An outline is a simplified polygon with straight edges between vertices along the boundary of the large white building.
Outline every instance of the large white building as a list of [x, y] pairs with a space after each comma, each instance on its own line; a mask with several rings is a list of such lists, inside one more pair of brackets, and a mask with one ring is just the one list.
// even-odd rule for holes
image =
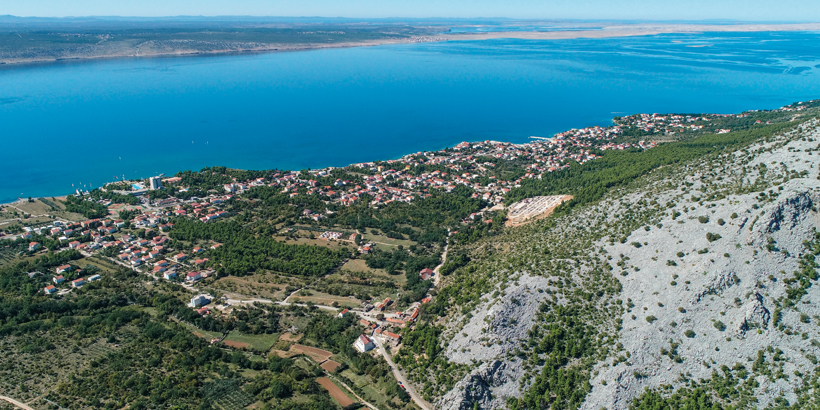
[[149, 189], [152, 190], [157, 190], [162, 188], [161, 180], [160, 177], [150, 177], [149, 180]]
[[363, 353], [373, 349], [375, 346], [374, 342], [370, 338], [363, 334], [356, 340], [353, 346], [360, 352]]
[[191, 299], [190, 306], [193, 307], [199, 307], [207, 304], [210, 303], [210, 299], [205, 295], [197, 295]]

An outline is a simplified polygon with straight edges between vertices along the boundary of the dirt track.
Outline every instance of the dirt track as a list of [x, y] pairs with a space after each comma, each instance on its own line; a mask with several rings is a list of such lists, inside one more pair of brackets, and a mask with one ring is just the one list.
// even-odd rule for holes
[[0, 396], [0, 400], [6, 401], [7, 402], [19, 408], [26, 410], [34, 410], [34, 409], [23, 403], [8, 397], [4, 396]]

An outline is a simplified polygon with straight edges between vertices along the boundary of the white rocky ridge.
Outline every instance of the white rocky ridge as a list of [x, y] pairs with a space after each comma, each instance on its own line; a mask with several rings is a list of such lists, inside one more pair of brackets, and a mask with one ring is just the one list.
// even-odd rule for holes
[[505, 398], [518, 396], [520, 375], [523, 374], [521, 359], [506, 357], [528, 338], [528, 331], [535, 323], [536, 317], [540, 304], [552, 297], [544, 291], [550, 288], [547, 278], [520, 273], [506, 289], [497, 286], [496, 290], [504, 293], [503, 297], [485, 301], [475, 310], [467, 323], [450, 342], [445, 352], [449, 361], [461, 364], [483, 363], [439, 401], [435, 407], [448, 410], [463, 409], [465, 403], [478, 403], [482, 409], [501, 408], [505, 406]]
[[[610, 226], [617, 226], [621, 217], [639, 208], [657, 210], [645, 225], [623, 237], [605, 236], [584, 251], [615, 267], [610, 273], [621, 282], [623, 328], [615, 334], [618, 344], [591, 372], [591, 389], [581, 409], [625, 409], [647, 389], [684, 386], [687, 380], [707, 380], [723, 366], [733, 367], [738, 362], [750, 371], [761, 350], [768, 359], [776, 349], [782, 350], [779, 377], [756, 375], [757, 386], [753, 393], [762, 408], [781, 398], [794, 403], [804, 375], [813, 374], [820, 351], [820, 288], [812, 285], [794, 307], [780, 306], [788, 288], [798, 286], [788, 283], [807, 249], [803, 242], [812, 240], [820, 219], [817, 209], [820, 199], [820, 135], [816, 121], [804, 124], [805, 133], [792, 132], [717, 158], [707, 158], [681, 168], [681, 175], [660, 177], [636, 188], [620, 189], [596, 204], [561, 221], [583, 231], [586, 219], [602, 215]], [[535, 323], [541, 302], [563, 303], [545, 290], [550, 288], [548, 277], [540, 276], [536, 264], [531, 272], [516, 273], [505, 281], [503, 297], [487, 294], [468, 320], [462, 316], [451, 319], [452, 337], [445, 348], [448, 361], [476, 365], [435, 407], [448, 409], [497, 408], [506, 408], [506, 397], [521, 397], [520, 383], [528, 384], [520, 359], [513, 355]]]

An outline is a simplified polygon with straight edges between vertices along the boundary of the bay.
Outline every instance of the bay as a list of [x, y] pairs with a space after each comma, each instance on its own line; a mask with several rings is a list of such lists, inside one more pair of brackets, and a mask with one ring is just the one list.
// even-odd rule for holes
[[218, 165], [247, 169], [306, 169], [393, 158], [418, 151], [439, 149], [465, 141], [492, 140], [526, 142], [529, 136], [547, 136], [571, 128], [610, 124], [613, 116], [644, 112], [725, 113], [775, 108], [797, 101], [820, 98], [820, 33], [804, 32], [676, 34], [606, 39], [545, 40], [496, 40], [411, 44], [280, 53], [71, 62], [1, 68], [0, 78], [0, 203], [12, 201], [17, 197], [65, 195], [77, 187], [94, 188], [117, 177], [135, 178]]

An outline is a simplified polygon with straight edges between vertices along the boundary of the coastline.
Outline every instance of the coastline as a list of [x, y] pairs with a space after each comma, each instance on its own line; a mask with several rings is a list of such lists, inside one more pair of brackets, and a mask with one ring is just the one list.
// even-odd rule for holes
[[[520, 138], [529, 135], [546, 135], [575, 126], [608, 125], [613, 115], [637, 112], [652, 112], [653, 107], [644, 107], [636, 111], [630, 108], [626, 111], [622, 109], [608, 109], [609, 104], [606, 104], [606, 111], [600, 115], [602, 122], [588, 122], [586, 116], [584, 121], [576, 124], [570, 124], [563, 128], [549, 129], [545, 131], [534, 128], [528, 123], [526, 128], [517, 129], [511, 133], [507, 132], [501, 133], [505, 135], [484, 135], [475, 132], [459, 135], [458, 140], [444, 140], [439, 134], [434, 138], [419, 138], [419, 141], [411, 144], [405, 144], [399, 149], [392, 149], [392, 152], [384, 152], [377, 149], [369, 150], [370, 154], [351, 157], [345, 150], [344, 154], [334, 155], [323, 155], [323, 149], [312, 152], [304, 149], [300, 146], [288, 148], [297, 155], [300, 161], [292, 160], [287, 155], [260, 161], [258, 156], [240, 153], [247, 156], [237, 155], [229, 161], [220, 160], [220, 154], [208, 154], [216, 151], [212, 148], [207, 152], [200, 150], [194, 150], [194, 147], [201, 148], [200, 139], [215, 138], [210, 134], [197, 139], [197, 144], [193, 146], [189, 145], [185, 146], [181, 143], [163, 148], [155, 155], [159, 157], [142, 155], [131, 159], [132, 161], [126, 165], [118, 165], [117, 156], [110, 161], [101, 163], [100, 169], [108, 172], [85, 172], [75, 177], [74, 173], [58, 175], [64, 178], [55, 178], [51, 180], [46, 180], [34, 178], [10, 178], [10, 189], [4, 189], [4, 195], [0, 196], [0, 202], [7, 203], [13, 203], [17, 201], [17, 197], [22, 197], [23, 201], [30, 196], [34, 198], [48, 198], [52, 196], [70, 194], [74, 192], [72, 185], [79, 181], [87, 182], [91, 186], [97, 187], [114, 180], [104, 177], [113, 175], [128, 174], [131, 178], [139, 176], [147, 177], [162, 172], [170, 175], [182, 170], [197, 170], [207, 165], [222, 165], [240, 169], [268, 169], [277, 167], [287, 169], [302, 169], [306, 167], [319, 168], [330, 166], [344, 167], [350, 163], [377, 159], [382, 160], [396, 159], [407, 153], [420, 151], [437, 150], [453, 145], [461, 141], [470, 141], [483, 140], [487, 138], [518, 143], [523, 142]], [[312, 60], [324, 56], [342, 56], [351, 53], [363, 53], [367, 54], [389, 52], [404, 55], [406, 50], [421, 49], [427, 52], [436, 53], [443, 49], [445, 50], [451, 47], [463, 47], [457, 43], [443, 43], [435, 45], [429, 45], [384, 47], [379, 49], [355, 49], [351, 48], [347, 51], [340, 51], [324, 53], [296, 53], [271, 55], [267, 57], [257, 56], [235, 59], [230, 56], [208, 59], [193, 59], [207, 64], [192, 64], [196, 66], [207, 66], [209, 61], [261, 61], [267, 65], [271, 61], [277, 61], [291, 59], [307, 59]], [[634, 41], [641, 42], [647, 41], [662, 44], [678, 41], [683, 43], [700, 44], [719, 37], [719, 35], [707, 34], [705, 35], [683, 36], [667, 36], [640, 38]], [[106, 67], [112, 64], [142, 64], [163, 66], [170, 64], [174, 65], [176, 60], [140, 60], [132, 59], [117, 63], [109, 62], [105, 63], [84, 65], [74, 64], [65, 64], [64, 67], [74, 70], [82, 70], [94, 66]], [[697, 110], [691, 112], [737, 112], [751, 107], [764, 108], [773, 108], [773, 106], [743, 104], [739, 106], [735, 105], [726, 109], [707, 109]], [[189, 154], [184, 163], [177, 163], [175, 158], [166, 153], [179, 149], [188, 150], [188, 146], [193, 154]], [[116, 149], [107, 148], [99, 151], [108, 156], [121, 155], [121, 146]], [[496, 47], [498, 44], [473, 42], [467, 44], [471, 48]], [[670, 107], [661, 108], [659, 112], [690, 112], [677, 108], [677, 102]], [[583, 37], [589, 32], [575, 32], [573, 33], [541, 33], [545, 35], [571, 35], [577, 37]], [[561, 42], [554, 42], [544, 41], [543, 43], [535, 42], [536, 47], [545, 47], [552, 44], [556, 47], [565, 47]], [[28, 70], [10, 70], [6, 72], [15, 76], [27, 76]], [[586, 41], [577, 42], [584, 45], [594, 44], [610, 44], [608, 40]], [[764, 38], [775, 37], [790, 37], [788, 33], [780, 34], [776, 33], [772, 34], [764, 33]], [[795, 38], [799, 39], [816, 37], [812, 34], [796, 33]], [[204, 129], [208, 126], [198, 126], [199, 122], [189, 121], [193, 128]], [[742, 34], [733, 34], [725, 37], [730, 40], [740, 37], [747, 37]], [[778, 100], [781, 104], [799, 99], [791, 97]], [[2, 107], [16, 113], [13, 108], [22, 104], [13, 105], [9, 104]], [[229, 129], [233, 126], [229, 121], [225, 120], [220, 125]], [[227, 139], [221, 142], [224, 149], [231, 146]], [[249, 132], [244, 132], [243, 135], [251, 135], [255, 128], [248, 128]], [[494, 36], [500, 36], [517, 34], [505, 32]], [[519, 45], [526, 46], [526, 42], [517, 43], [512, 42], [516, 47]], [[134, 76], [130, 74], [114, 78], [129, 78]], [[550, 117], [549, 121], [544, 121], [548, 126], [554, 122]], [[803, 29], [807, 26], [789, 26], [793, 28]], [[818, 70], [814, 68], [814, 73], [808, 78], [814, 78]], [[632, 44], [634, 40], [627, 40], [625, 44]], [[728, 28], [737, 31], [738, 27], [733, 26]], [[611, 43], [622, 43], [622, 40], [615, 40]], [[414, 135], [418, 133], [414, 131], [405, 135]], [[211, 145], [213, 148], [215, 140], [211, 139]], [[270, 138], [271, 141], [278, 141], [278, 138]], [[151, 160], [150, 165], [145, 165], [147, 160]], [[508, 121], [504, 119], [502, 123], [506, 125]], [[423, 142], [433, 142], [432, 146]], [[800, 101], [806, 96], [800, 95]], [[457, 134], [452, 132], [444, 135]], [[313, 135], [317, 130], [311, 130]], [[678, 49], [684, 45], [677, 45]], [[617, 113], [609, 111], [623, 111]], [[756, 36], [750, 33], [749, 37]], [[699, 41], [690, 41], [691, 38]], [[198, 119], [192, 116], [193, 121]], [[766, 28], [774, 28], [767, 25]], [[14, 119], [10, 115], [8, 119]], [[541, 123], [535, 123], [536, 127]], [[171, 165], [167, 169], [165, 165]], [[597, 115], [592, 119], [600, 117]], [[14, 189], [13, 185], [19, 187]], [[290, 133], [290, 129], [285, 129]]]
[[678, 34], [712, 32], [765, 32], [788, 31], [820, 31], [820, 23], [803, 23], [799, 24], [748, 24], [726, 25], [686, 24], [653, 24], [604, 27], [598, 30], [552, 31], [547, 32], [529, 31], [515, 31], [455, 34], [449, 34], [441, 35], [451, 41], [487, 40], [501, 38], [531, 40], [557, 40], [587, 38], [595, 39], [601, 38], [631, 37], [664, 34]]
[[607, 26], [597, 29], [589, 29], [554, 31], [505, 31], [474, 33], [441, 33], [434, 36], [417, 36], [405, 38], [389, 38], [356, 42], [344, 42], [328, 44], [271, 44], [260, 46], [257, 42], [234, 48], [204, 51], [183, 49], [165, 52], [155, 50], [144, 53], [137, 45], [136, 52], [39, 58], [9, 59], [0, 59], [0, 69], [15, 67], [63, 62], [75, 62], [117, 59], [138, 58], [182, 57], [302, 51], [359, 47], [367, 47], [396, 44], [409, 44], [426, 42], [475, 41], [498, 39], [544, 40], [595, 39], [645, 36], [664, 34], [677, 34], [713, 32], [820, 31], [820, 23], [800, 23], [796, 24], [747, 24], [725, 25], [703, 24], [646, 24]]
[[384, 39], [359, 42], [345, 42], [329, 44], [308, 44], [290, 45], [272, 44], [262, 47], [250, 44], [248, 48], [241, 48], [203, 51], [197, 50], [178, 50], [170, 52], [154, 52], [142, 54], [126, 53], [119, 53], [85, 56], [76, 56], [56, 58], [8, 59], [0, 59], [0, 69], [22, 67], [32, 65], [44, 65], [54, 63], [62, 63], [124, 59], [140, 59], [209, 56], [239, 55], [286, 52], [309, 51], [327, 49], [338, 49], [360, 47], [369, 47], [394, 44], [411, 44], [425, 42], [435, 42], [446, 41], [443, 36], [434, 40], [427, 40], [423, 37], [415, 37], [399, 39]]
[[[342, 168], [367, 166], [379, 162], [385, 162], [390, 163], [403, 160], [409, 157], [423, 153], [433, 153], [445, 151], [451, 149], [457, 149], [464, 145], [481, 144], [515, 146], [524, 146], [552, 140], [557, 137], [560, 142], [568, 135], [578, 135], [589, 130], [597, 132], [604, 128], [597, 126], [590, 126], [585, 128], [567, 130], [546, 138], [536, 137], [530, 137], [531, 141], [520, 143], [515, 143], [511, 141], [503, 141], [491, 140], [462, 142], [456, 145], [449, 145], [441, 148], [430, 150], [423, 150], [405, 154], [391, 159], [376, 159], [368, 161], [348, 164], [340, 166], [329, 165], [311, 169], [315, 171]], [[643, 140], [638, 144], [643, 149], [651, 148], [659, 143], [672, 142], [676, 140], [665, 141], [655, 138], [659, 135], [647, 135], [650, 139], [649, 145], [644, 146]], [[739, 113], [721, 114], [700, 114], [706, 116], [727, 117], [742, 116], [750, 112], [757, 112], [761, 110], [752, 110]], [[31, 199], [54, 198], [64, 198], [72, 193], [48, 196], [48, 195], [31, 197]], [[0, 206], [11, 205], [18, 202], [24, 201], [28, 198], [17, 197], [15, 201], [0, 202]], [[772, 111], [793, 111], [790, 106], [805, 103], [801, 102], [791, 104]], [[294, 169], [269, 168], [268, 171], [294, 172]], [[605, 129], [614, 128], [620, 130], [623, 124], [613, 121], [613, 124]], [[554, 206], [544, 211], [547, 213], [537, 216], [534, 220], [547, 216]], [[251, 168], [227, 167], [232, 170], [251, 171]], [[712, 131], [718, 134], [732, 131], [730, 130], [719, 129]], [[662, 121], [673, 114], [661, 115]], [[648, 116], [645, 114], [633, 114], [632, 117]], [[802, 116], [802, 114], [796, 114], [791, 121]], [[809, 100], [807, 104], [813, 103], [820, 100]], [[116, 181], [107, 181], [103, 185], [107, 185]], [[518, 224], [522, 225], [531, 222], [529, 220]], [[798, 107], [798, 112], [806, 107]], [[253, 171], [260, 171], [264, 169], [257, 169]], [[126, 181], [134, 181], [132, 178]], [[176, 173], [167, 175], [176, 175]], [[571, 195], [568, 199], [572, 199]]]

